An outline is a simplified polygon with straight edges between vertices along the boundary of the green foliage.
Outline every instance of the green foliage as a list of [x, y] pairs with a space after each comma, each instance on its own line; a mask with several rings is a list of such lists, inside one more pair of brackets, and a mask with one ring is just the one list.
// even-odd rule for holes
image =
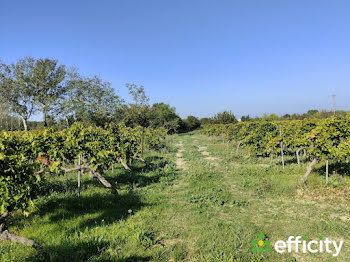
[[200, 122], [197, 117], [192, 116], [188, 116], [185, 120], [182, 120], [181, 125], [181, 130], [184, 132], [188, 131], [192, 131], [200, 127]]
[[[141, 137], [143, 132], [141, 127], [131, 128], [121, 124], [117, 125], [111, 125], [106, 129], [91, 127], [86, 127], [80, 123], [76, 123], [68, 129], [60, 131], [55, 131], [51, 129], [46, 129], [42, 131], [20, 132], [2, 132], [0, 135], [0, 168], [1, 176], [0, 178], [1, 212], [16, 210], [26, 211], [32, 204], [32, 199], [35, 195], [35, 187], [40, 178], [35, 172], [43, 165], [47, 166], [52, 174], [62, 174], [62, 166], [70, 165], [76, 163], [79, 156], [83, 157], [96, 170], [100, 172], [105, 172], [110, 169], [111, 164], [120, 161], [128, 162], [141, 153]], [[147, 148], [158, 149], [163, 146], [164, 138], [166, 134], [166, 130], [162, 128], [157, 129], [147, 128], [145, 131], [145, 144]], [[46, 162], [41, 161], [37, 162], [37, 160], [45, 160]]]
[[167, 132], [172, 132], [170, 131], [176, 132], [178, 129], [180, 125], [181, 118], [176, 114], [175, 109], [174, 107], [170, 107], [168, 104], [162, 103], [154, 103], [150, 109], [150, 118], [149, 116], [150, 122], [150, 126], [153, 127], [163, 127], [169, 131]]
[[219, 124], [223, 124], [236, 123], [237, 121], [236, 117], [234, 115], [231, 111], [224, 111], [222, 112], [217, 114], [212, 118], [213, 122]]
[[18, 210], [24, 212], [24, 214], [28, 214], [28, 209], [34, 205], [32, 200], [35, 196], [37, 182], [41, 180], [39, 176], [34, 173], [39, 164], [27, 162], [29, 161], [23, 154], [19, 154], [15, 149], [10, 147], [8, 142], [4, 139], [0, 139], [0, 205], [0, 215], [7, 211], [10, 212]]
[[[285, 153], [294, 153], [303, 149], [307, 151], [309, 157], [321, 160], [328, 159], [334, 159], [340, 161], [348, 160], [350, 152], [350, 123], [348, 118], [338, 116], [325, 119], [311, 119], [288, 121], [257, 121], [243, 122], [235, 124], [219, 125], [214, 124], [205, 126], [201, 131], [203, 134], [219, 136], [224, 135], [225, 139], [229, 141], [235, 141], [243, 147], [247, 148], [251, 155], [260, 156], [267, 156], [271, 154], [280, 154], [280, 143], [283, 142]], [[281, 136], [279, 131], [281, 127]]]

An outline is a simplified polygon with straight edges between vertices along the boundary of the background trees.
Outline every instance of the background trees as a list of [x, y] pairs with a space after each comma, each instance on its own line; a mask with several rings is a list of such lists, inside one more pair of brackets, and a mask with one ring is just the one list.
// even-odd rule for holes
[[169, 134], [170, 131], [171, 132], [176, 132], [180, 126], [180, 124], [181, 118], [177, 115], [174, 107], [170, 107], [170, 105], [163, 103], [154, 103], [150, 109], [149, 116], [150, 121], [150, 125], [153, 127], [157, 127], [161, 126], [165, 128]]
[[214, 124], [215, 123], [219, 123], [223, 124], [236, 123], [237, 121], [236, 117], [234, 115], [231, 111], [223, 111], [223, 112], [216, 114], [212, 119]]
[[34, 65], [30, 73], [32, 76], [32, 80], [31, 84], [34, 90], [35, 94], [35, 101], [43, 115], [44, 126], [48, 126], [47, 120], [48, 114], [53, 112], [56, 102], [66, 91], [66, 87], [63, 82], [66, 78], [66, 70], [64, 65], [59, 65], [57, 60], [47, 59], [37, 59], [37, 60], [30, 58], [35, 61], [33, 63]]
[[183, 132], [192, 131], [200, 127], [201, 123], [199, 119], [193, 116], [188, 116], [186, 119], [181, 121], [181, 131]]
[[37, 110], [37, 102], [38, 91], [35, 85], [35, 78], [34, 74], [35, 60], [29, 57], [27, 57], [9, 65], [2, 63], [0, 65], [0, 99], [2, 103], [7, 105], [10, 111], [18, 115], [22, 119], [25, 131], [27, 128], [27, 123], [29, 119]]
[[[221, 124], [237, 123], [238, 121], [232, 111], [223, 111], [209, 118], [203, 118], [199, 121], [196, 117], [190, 116], [185, 119], [176, 114], [175, 108], [167, 104], [160, 102], [151, 105], [143, 86], [127, 83], [126, 85], [132, 98], [131, 103], [125, 103], [123, 99], [118, 96], [110, 83], [105, 81], [98, 76], [84, 76], [79, 73], [78, 69], [68, 68], [55, 59], [26, 57], [10, 64], [6, 64], [0, 61], [0, 104], [1, 108], [0, 121], [0, 129], [13, 130], [54, 126], [61, 128], [68, 127], [75, 122], [83, 122], [89, 125], [104, 126], [112, 122], [117, 123], [121, 122], [130, 127], [141, 126], [164, 127], [168, 133], [180, 131], [184, 132], [193, 130], [203, 125], [216, 123]], [[269, 121], [314, 119], [321, 119], [333, 116], [333, 112], [325, 110], [317, 110], [313, 109], [303, 114], [287, 114], [280, 116], [273, 114], [265, 114], [261, 117], [241, 116], [241, 122], [262, 120]], [[29, 121], [33, 115], [37, 117], [39, 112], [44, 121]], [[337, 110], [336, 115], [346, 116], [349, 112]]]
[[82, 121], [91, 124], [102, 126], [114, 120], [115, 115], [122, 105], [122, 101], [116, 94], [110, 83], [103, 81], [99, 76], [88, 77], [84, 77], [79, 74], [76, 69], [67, 69], [56, 60], [50, 59], [37, 59], [30, 57], [26, 57], [11, 64], [0, 63], [0, 101], [2, 105], [6, 105], [10, 113], [19, 116], [23, 123], [24, 129], [28, 131], [28, 121], [36, 112], [41, 112], [43, 116], [43, 125], [47, 126], [63, 119], [68, 126], [75, 121]]

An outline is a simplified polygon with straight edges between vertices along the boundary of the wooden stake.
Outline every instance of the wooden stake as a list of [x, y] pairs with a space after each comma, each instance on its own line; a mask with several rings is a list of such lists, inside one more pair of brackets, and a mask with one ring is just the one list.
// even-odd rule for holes
[[142, 127], [142, 134], [141, 149], [141, 157], [144, 158], [144, 141], [145, 129], [146, 128]]
[[80, 197], [81, 181], [81, 167], [80, 169], [81, 162], [81, 158], [79, 154], [78, 165], [79, 165], [78, 178], [78, 197]]
[[[281, 139], [281, 155], [282, 161], [283, 171], [285, 167], [284, 163], [284, 159], [283, 146], [283, 142]], [[280, 132], [280, 136], [282, 137], [281, 125], [279, 126]]]
[[299, 153], [301, 149], [297, 149], [296, 152], [298, 166], [300, 167], [300, 157]]
[[329, 174], [329, 161], [327, 158], [326, 163], [326, 182], [328, 182]]

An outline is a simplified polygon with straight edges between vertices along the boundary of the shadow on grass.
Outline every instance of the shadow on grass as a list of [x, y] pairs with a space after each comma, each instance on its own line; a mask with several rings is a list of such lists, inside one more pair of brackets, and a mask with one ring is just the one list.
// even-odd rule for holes
[[145, 158], [145, 163], [140, 162], [136, 164], [131, 167], [132, 172], [127, 172], [129, 171], [123, 170], [119, 171], [117, 175], [110, 173], [105, 175], [106, 179], [113, 184], [118, 183], [118, 185], [123, 184], [130, 185], [135, 184], [139, 187], [143, 187], [149, 185], [153, 183], [158, 183], [161, 177], [165, 176], [163, 168], [167, 165], [172, 163], [162, 157], [154, 156]]
[[65, 262], [72, 261], [76, 262], [91, 261], [116, 261], [120, 262], [135, 261], [150, 261], [152, 257], [133, 256], [125, 258], [117, 259], [101, 258], [100, 255], [104, 250], [108, 248], [108, 243], [97, 239], [93, 239], [89, 241], [80, 241], [73, 244], [69, 242], [56, 246], [45, 246], [43, 250], [39, 252], [34, 256], [28, 258], [26, 261], [31, 262], [45, 262], [49, 261], [54, 262]]
[[[54, 193], [61, 193], [65, 194], [78, 191], [77, 190], [77, 181], [76, 174], [69, 174], [65, 180], [50, 180], [46, 178], [44, 178], [40, 181], [37, 193], [38, 196], [48, 196]], [[84, 178], [84, 181], [81, 186], [82, 191], [91, 185], [93, 185], [99, 187], [104, 187], [100, 182], [95, 179], [91, 179], [85, 180]], [[83, 176], [87, 176], [89, 175], [85, 175]]]
[[[64, 234], [71, 235], [77, 232], [82, 232], [87, 229], [101, 226], [102, 227], [126, 219], [148, 204], [141, 201], [140, 197], [137, 195], [138, 191], [127, 191], [123, 190], [120, 195], [112, 194], [110, 190], [100, 190], [89, 192], [82, 190], [82, 194], [79, 199], [76, 194], [76, 180], [67, 176], [67, 180], [53, 180], [43, 181], [40, 195], [45, 196], [44, 201], [40, 201], [37, 205], [38, 211], [33, 213], [26, 221], [38, 216], [46, 216], [49, 221], [43, 223], [58, 224], [65, 224], [69, 225], [73, 220], [74, 225], [65, 230]], [[63, 239], [57, 244], [47, 244], [43, 243], [43, 250], [34, 255], [26, 260], [29, 261], [111, 261], [105, 257], [109, 253], [104, 251], [110, 248], [110, 243], [105, 241], [102, 237], [92, 237], [88, 239], [80, 238], [69, 238]], [[103, 175], [110, 183], [127, 184], [136, 182], [140, 186], [145, 186], [149, 184], [159, 182], [160, 178], [165, 175], [164, 168], [169, 162], [162, 157], [154, 156], [145, 158], [145, 163], [137, 162], [132, 166], [132, 173], [119, 169], [113, 174], [109, 172]], [[152, 259], [151, 257], [136, 256], [124, 257], [121, 253], [121, 257], [118, 261], [148, 261]], [[97, 180], [90, 180], [84, 181], [83, 185], [91, 188], [91, 184], [97, 187], [104, 187]], [[20, 228], [25, 226], [25, 222], [16, 221], [14, 224]], [[105, 254], [100, 257], [101, 253]], [[53, 192], [57, 194], [50, 194]]]
[[[329, 161], [329, 176], [332, 176], [333, 172], [334, 172], [339, 175], [344, 176], [350, 176], [350, 163], [341, 163], [333, 162]], [[321, 163], [323, 165], [319, 165], [321, 166], [315, 168], [314, 171], [318, 173], [320, 176], [324, 176], [325, 178], [326, 168], [325, 162]]]
[[[85, 232], [87, 228], [93, 228], [110, 224], [123, 220], [135, 213], [141, 208], [148, 205], [141, 202], [139, 197], [132, 191], [121, 195], [115, 195], [108, 193], [96, 193], [92, 195], [78, 197], [73, 195], [63, 195], [51, 198], [45, 203], [39, 206], [39, 211], [35, 214], [40, 216], [49, 215], [49, 224], [65, 223], [70, 224], [72, 220], [76, 222], [71, 227], [71, 228], [65, 231], [65, 235], [70, 236], [80, 232]], [[110, 247], [110, 243], [106, 241], [101, 237], [96, 236], [88, 239], [80, 238], [63, 238], [59, 245], [48, 245], [43, 242], [43, 249], [34, 256], [27, 259], [27, 261], [37, 262], [42, 261], [97, 261], [112, 261], [99, 255]], [[116, 261], [149, 261], [151, 257], [130, 257], [118, 260]]]
[[92, 219], [87, 219], [79, 223], [79, 225], [74, 229], [84, 229], [87, 227], [93, 227], [113, 223], [121, 219], [125, 219], [130, 215], [129, 210], [133, 213], [137, 212], [142, 207], [146, 205], [141, 202], [138, 196], [131, 191], [122, 195], [114, 195], [109, 193], [103, 194], [99, 193], [89, 196], [82, 195], [80, 198], [72, 195], [53, 198], [48, 201], [44, 204], [38, 207], [39, 209], [37, 214], [41, 216], [45, 215], [49, 215], [50, 222], [54, 223], [56, 222], [78, 218], [85, 215], [92, 214], [99, 214]]
[[[144, 163], [135, 161], [135, 164], [131, 168], [132, 172], [131, 173], [127, 171], [120, 165], [116, 165], [116, 170], [114, 174], [110, 172], [106, 172], [103, 176], [112, 184], [118, 183], [119, 184], [131, 184], [136, 183], [140, 186], [145, 186], [150, 184], [159, 182], [161, 175], [159, 171], [166, 165], [170, 163], [170, 162], [162, 157], [156, 156], [152, 156], [150, 157], [146, 157]], [[67, 179], [63, 180], [51, 180], [47, 177], [43, 177], [43, 179], [40, 183], [38, 189], [37, 196], [48, 196], [54, 193], [62, 193], [66, 194], [72, 192], [76, 192], [77, 188], [77, 184], [76, 173], [74, 174], [66, 174]], [[105, 188], [100, 182], [95, 179], [84, 179], [84, 181], [82, 184], [82, 191], [87, 188], [91, 185], [98, 187]], [[86, 177], [89, 175], [85, 174], [83, 175]]]

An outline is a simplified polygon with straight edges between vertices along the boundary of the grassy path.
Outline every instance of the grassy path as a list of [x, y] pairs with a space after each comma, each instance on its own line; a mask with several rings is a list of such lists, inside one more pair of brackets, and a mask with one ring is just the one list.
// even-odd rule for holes
[[[298, 168], [295, 164], [288, 166], [284, 173], [279, 165], [266, 159], [248, 159], [243, 156], [238, 156], [233, 149], [232, 145], [224, 144], [220, 140], [197, 135], [186, 134], [177, 138], [184, 144], [183, 155], [187, 164], [188, 171], [175, 181], [178, 186], [172, 199], [182, 207], [177, 211], [187, 218], [181, 222], [187, 224], [182, 226], [188, 233], [182, 242], [187, 242], [187, 259], [195, 261], [329, 261], [348, 261], [347, 252], [349, 240], [350, 212], [348, 203], [344, 203], [340, 200], [336, 203], [323, 200], [315, 201], [308, 197], [308, 192], [303, 193], [297, 188], [297, 184], [303, 171]], [[345, 240], [344, 250], [336, 259], [326, 254], [295, 254], [282, 255], [275, 253], [256, 255], [249, 253], [250, 241], [257, 239], [258, 233], [264, 233], [273, 242], [279, 239], [286, 239], [291, 235], [296, 236], [300, 235], [305, 236], [309, 239], [317, 239], [321, 236], [337, 240], [341, 239]], [[181, 231], [180, 236], [185, 233]]]
[[[41, 195], [36, 202], [39, 209], [26, 219], [20, 218], [11, 222], [11, 230], [21, 235], [34, 239], [43, 244], [44, 248], [40, 253], [20, 245], [6, 242], [0, 242], [0, 261], [159, 261], [349, 261], [348, 256], [350, 233], [350, 209], [348, 203], [339, 199], [335, 202], [310, 197], [313, 192], [306, 192], [297, 187], [302, 171], [294, 164], [288, 164], [284, 173], [276, 160], [246, 158], [243, 153], [237, 155], [232, 145], [222, 143], [219, 139], [205, 137], [194, 133], [170, 136], [168, 148], [162, 152], [147, 154], [146, 163], [138, 163], [133, 166], [133, 173], [129, 174], [121, 169], [116, 169], [115, 173], [106, 174], [106, 178], [111, 182], [118, 181], [118, 195], [114, 195], [99, 185], [98, 181], [83, 180], [83, 188], [80, 200], [76, 196], [76, 176], [48, 178], [43, 186]], [[321, 236], [347, 240], [342, 252], [336, 259], [329, 255], [289, 254], [281, 255], [274, 252], [261, 254], [251, 254], [251, 240], [257, 240], [258, 233], [263, 233], [273, 242], [279, 239], [286, 239], [291, 235], [302, 235], [314, 240]]]

